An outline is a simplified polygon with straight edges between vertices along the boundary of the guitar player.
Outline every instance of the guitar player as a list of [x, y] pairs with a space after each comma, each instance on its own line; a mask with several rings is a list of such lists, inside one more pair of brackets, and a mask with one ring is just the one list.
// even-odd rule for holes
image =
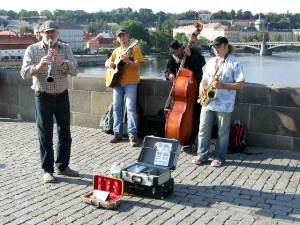
[[[144, 61], [144, 59], [140, 49], [138, 46], [133, 47], [129, 52], [128, 48], [130, 45], [128, 32], [124, 29], [119, 29], [116, 33], [117, 40], [120, 46], [113, 51], [111, 56], [105, 63], [106, 68], [116, 68], [117, 65], [113, 62], [118, 62], [122, 61], [123, 64], [121, 74], [118, 85], [113, 86], [113, 116], [114, 122], [113, 129], [114, 135], [110, 142], [110, 143], [114, 143], [118, 142], [122, 140], [123, 132], [123, 128], [124, 98], [127, 112], [127, 120], [128, 128], [127, 128], [130, 144], [133, 148], [138, 146], [137, 132], [138, 134], [137, 125], [136, 103], [137, 93], [137, 87], [140, 81], [140, 72], [139, 70], [140, 66]], [[128, 54], [124, 54], [125, 51]]]

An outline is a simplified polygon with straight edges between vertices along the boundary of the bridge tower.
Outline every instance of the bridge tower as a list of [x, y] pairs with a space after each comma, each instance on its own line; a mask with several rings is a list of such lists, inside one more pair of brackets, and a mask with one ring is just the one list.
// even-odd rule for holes
[[272, 55], [272, 51], [270, 50], [267, 51], [267, 46], [265, 41], [262, 41], [261, 43], [260, 54], [261, 56], [266, 55]]

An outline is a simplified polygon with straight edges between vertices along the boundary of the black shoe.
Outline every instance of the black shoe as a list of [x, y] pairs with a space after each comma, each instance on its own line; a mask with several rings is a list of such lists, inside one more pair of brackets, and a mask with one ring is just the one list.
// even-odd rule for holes
[[110, 141], [110, 143], [115, 143], [119, 142], [122, 138], [120, 135], [114, 134], [114, 136]]
[[80, 176], [78, 171], [73, 170], [68, 167], [66, 168], [65, 169], [61, 171], [62, 170], [58, 170], [57, 173], [59, 175], [63, 175], [71, 177], [78, 177]]

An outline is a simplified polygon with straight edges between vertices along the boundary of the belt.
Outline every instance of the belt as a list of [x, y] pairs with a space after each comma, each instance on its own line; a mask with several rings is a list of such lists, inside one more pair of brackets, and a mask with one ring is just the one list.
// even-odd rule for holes
[[53, 96], [57, 97], [66, 95], [68, 92], [68, 90], [66, 90], [60, 93], [50, 93], [38, 91], [35, 92], [38, 94], [48, 96]]

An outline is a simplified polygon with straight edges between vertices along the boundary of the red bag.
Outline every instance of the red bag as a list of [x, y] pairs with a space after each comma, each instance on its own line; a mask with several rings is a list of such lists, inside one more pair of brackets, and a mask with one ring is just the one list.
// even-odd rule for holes
[[246, 125], [237, 120], [231, 124], [231, 125], [229, 141], [229, 149], [232, 153], [236, 153], [241, 152], [245, 149], [246, 145]]

